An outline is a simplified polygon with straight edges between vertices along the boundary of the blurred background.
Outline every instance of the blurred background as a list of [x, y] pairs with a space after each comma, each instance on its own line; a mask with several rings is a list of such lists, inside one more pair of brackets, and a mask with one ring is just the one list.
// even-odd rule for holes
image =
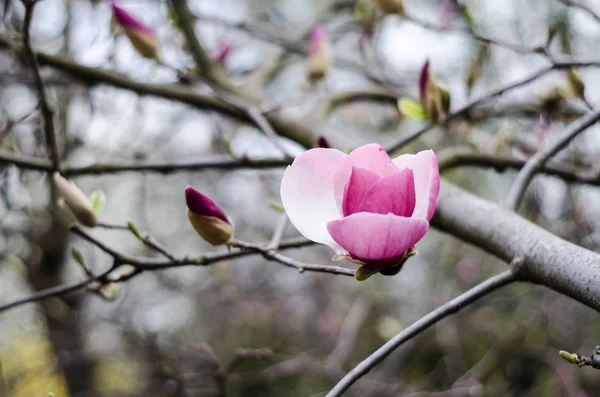
[[[323, 396], [346, 372], [399, 331], [429, 311], [506, 267], [504, 263], [433, 228], [417, 246], [419, 255], [410, 259], [395, 278], [377, 275], [362, 283], [348, 277], [298, 272], [254, 255], [201, 267], [192, 266], [142, 274], [122, 284], [119, 298], [110, 301], [90, 292], [79, 292], [0, 312], [0, 395], [20, 397], [69, 396]], [[509, 0], [497, 1], [405, 0], [406, 17], [380, 14], [374, 1], [260, 0], [188, 0], [199, 40], [214, 57], [224, 45], [232, 47], [221, 63], [233, 82], [265, 91], [265, 109], [277, 109], [347, 149], [371, 142], [389, 145], [426, 124], [403, 116], [395, 105], [398, 97], [418, 98], [417, 78], [422, 64], [429, 59], [438, 80], [448, 87], [454, 109], [548, 65], [548, 58], [535, 49], [546, 45], [554, 57], [593, 60], [600, 49], [600, 3], [592, 0]], [[599, 343], [600, 319], [593, 310], [541, 287], [516, 283], [445, 320], [404, 345], [347, 392], [347, 396], [594, 396], [600, 394], [600, 374], [589, 367], [580, 369], [559, 359], [558, 349], [587, 354]], [[217, 112], [88, 81], [77, 81], [58, 68], [41, 69], [56, 118], [62, 157], [72, 167], [114, 162], [127, 163], [193, 161], [219, 156], [281, 159], [282, 153], [257, 128]], [[130, 220], [178, 255], [193, 256], [227, 249], [210, 247], [196, 235], [185, 217], [184, 187], [190, 184], [215, 199], [233, 220], [238, 238], [257, 243], [268, 242], [282, 214], [277, 210], [281, 169], [202, 170], [170, 173], [132, 172], [72, 177], [87, 195], [100, 188], [107, 198], [101, 221], [121, 226]], [[37, 4], [30, 33], [36, 50], [81, 64], [114, 72], [145, 84], [178, 83], [177, 69], [194, 69], [194, 62], [167, 2], [152, 0], [123, 0], [118, 3], [157, 32], [163, 65], [141, 57], [112, 20], [110, 2], [97, 0], [42, 0]], [[90, 269], [98, 273], [110, 267], [113, 260], [91, 244], [70, 234], [53, 212], [47, 174], [4, 163], [0, 167], [0, 303], [9, 302], [48, 287], [83, 279], [85, 274], [70, 254], [73, 247], [82, 252]], [[576, 70], [586, 87], [586, 101], [568, 94], [569, 82], [565, 71], [554, 71], [499, 98], [484, 102], [466, 116], [430, 131], [401, 150], [410, 153], [433, 147], [441, 161], [457, 151], [524, 159], [600, 98], [598, 68]], [[33, 74], [8, 43], [21, 43], [24, 9], [19, 0], [4, 0], [0, 37], [0, 152], [46, 158]], [[530, 188], [520, 213], [565, 239], [596, 251], [600, 242], [600, 196], [595, 186], [568, 183], [556, 177], [538, 176]], [[444, 168], [444, 176], [478, 195], [494, 201], [503, 200], [516, 172], [472, 167]], [[311, 85], [306, 76], [306, 37], [315, 23], [324, 25], [332, 44], [336, 65], [322, 81]], [[595, 173], [600, 143], [597, 125], [583, 133], [555, 160], [583, 172]], [[126, 230], [95, 228], [90, 232], [107, 245], [131, 255], [157, 256]], [[308, 246], [284, 252], [302, 262], [329, 264], [332, 254], [327, 247]], [[296, 155], [304, 148], [283, 138], [285, 149]], [[298, 232], [288, 224], [283, 238], [298, 237]], [[363, 97], [355, 92], [381, 93], [381, 97]]]

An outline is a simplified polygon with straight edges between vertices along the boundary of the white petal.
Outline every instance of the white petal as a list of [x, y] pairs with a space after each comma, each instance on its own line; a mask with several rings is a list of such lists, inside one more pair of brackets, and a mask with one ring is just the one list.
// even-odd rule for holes
[[345, 250], [338, 245], [331, 237], [327, 229], [327, 225], [330, 221], [340, 219], [341, 215], [335, 200], [333, 179], [336, 172], [343, 163], [347, 155], [337, 150], [331, 149], [316, 148], [307, 151], [296, 157], [292, 165], [287, 168], [282, 179], [281, 190], [281, 198], [286, 212], [292, 224], [297, 228], [299, 232], [310, 240], [330, 246], [338, 254], [346, 254]]
[[412, 217], [430, 220], [435, 211], [439, 190], [440, 182], [438, 166], [436, 156], [432, 150], [425, 150], [414, 155], [410, 154], [403, 154], [392, 161], [399, 168], [409, 168], [413, 170], [415, 183], [416, 205]]

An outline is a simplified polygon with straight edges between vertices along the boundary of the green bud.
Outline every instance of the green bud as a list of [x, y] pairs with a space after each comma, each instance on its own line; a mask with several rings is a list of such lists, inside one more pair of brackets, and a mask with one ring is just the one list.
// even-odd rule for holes
[[579, 362], [579, 358], [577, 354], [573, 354], [563, 350], [562, 349], [559, 353], [560, 357], [569, 362], [573, 364], [578, 364]]

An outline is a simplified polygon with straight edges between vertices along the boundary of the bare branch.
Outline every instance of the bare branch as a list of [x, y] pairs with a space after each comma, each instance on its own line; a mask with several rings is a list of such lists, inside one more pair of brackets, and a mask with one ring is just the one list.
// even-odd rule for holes
[[528, 186], [535, 174], [549, 159], [560, 151], [566, 146], [579, 134], [600, 120], [600, 110], [596, 110], [591, 112], [577, 120], [564, 129], [556, 140], [547, 144], [528, 160], [517, 176], [511, 187], [504, 205], [513, 210], [517, 210], [520, 203]]
[[32, 69], [35, 79], [35, 85], [40, 103], [40, 109], [44, 120], [43, 127], [47, 148], [52, 162], [53, 170], [60, 170], [60, 157], [54, 122], [54, 116], [49, 104], [43, 79], [40, 72], [40, 65], [32, 47], [30, 33], [31, 24], [35, 7], [38, 1], [32, 0], [22, 0], [25, 7], [23, 45], [25, 55]]
[[517, 271], [510, 269], [488, 279], [424, 316], [408, 327], [404, 329], [355, 367], [339, 382], [334, 387], [325, 397], [339, 397], [351, 386], [391, 353], [405, 342], [413, 338], [441, 320], [494, 291], [513, 282], [517, 281]]
[[275, 261], [287, 266], [295, 268], [300, 272], [309, 271], [329, 273], [336, 275], [354, 276], [355, 272], [354, 270], [342, 267], [325, 265], [311, 264], [299, 262], [274, 252], [268, 248], [264, 248], [258, 245], [237, 240], [232, 243], [232, 246], [249, 249], [262, 254], [267, 259]]
[[[526, 164], [525, 160], [509, 157], [488, 155], [475, 152], [471, 149], [461, 148], [450, 148], [439, 152], [437, 156], [440, 172], [448, 171], [460, 167], [474, 166], [493, 169], [497, 172], [503, 172], [508, 169], [512, 169], [516, 170], [520, 169]], [[557, 177], [569, 182], [581, 183], [596, 186], [600, 186], [600, 176], [599, 172], [581, 171], [569, 166], [561, 164], [553, 164], [540, 167], [539, 172], [549, 176]]]

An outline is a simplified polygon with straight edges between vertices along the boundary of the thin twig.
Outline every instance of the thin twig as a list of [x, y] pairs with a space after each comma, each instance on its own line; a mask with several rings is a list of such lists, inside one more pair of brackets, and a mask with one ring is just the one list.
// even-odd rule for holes
[[61, 296], [84, 288], [92, 283], [104, 280], [114, 269], [112, 268], [105, 272], [96, 276], [88, 278], [79, 282], [57, 286], [38, 291], [26, 297], [4, 304], [0, 305], [0, 312], [1, 312], [23, 305], [43, 300], [50, 297]]
[[53, 170], [60, 171], [60, 157], [52, 111], [49, 104], [43, 79], [40, 72], [40, 66], [36, 55], [32, 48], [30, 33], [31, 24], [35, 7], [37, 0], [22, 0], [25, 7], [23, 45], [24, 43], [24, 53], [32, 69], [35, 79], [35, 85], [40, 103], [40, 107], [44, 122], [44, 133], [47, 147], [52, 163]]
[[596, 123], [600, 118], [600, 110], [590, 112], [572, 123], [566, 128], [562, 132], [556, 140], [545, 145], [534, 155], [528, 160], [517, 176], [510, 189], [505, 203], [506, 207], [513, 210], [517, 209], [529, 184], [533, 178], [535, 174], [549, 159], [560, 151], [566, 146], [580, 133]]
[[[138, 275], [144, 271], [156, 271], [175, 267], [190, 266], [206, 266], [226, 260], [261, 253], [254, 250], [242, 250], [233, 252], [217, 253], [208, 253], [202, 256], [194, 258], [183, 258], [176, 261], [170, 260], [166, 261], [161, 259], [153, 258], [146, 258], [134, 257], [123, 254], [109, 247], [90, 235], [82, 229], [78, 227], [70, 229], [75, 233], [98, 247], [106, 253], [114, 258], [117, 264], [127, 264], [134, 267], [135, 271], [127, 274], [116, 279], [109, 279], [109, 276], [119, 267], [115, 266], [103, 273], [80, 282], [67, 284], [49, 288], [23, 298], [4, 304], [0, 305], [0, 312], [30, 303], [36, 302], [51, 297], [59, 296], [82, 289], [94, 282], [113, 282], [124, 281]], [[280, 249], [288, 249], [301, 247], [314, 244], [313, 242], [305, 239], [292, 239], [283, 241], [280, 245]]]
[[418, 335], [447, 316], [457, 312], [466, 306], [501, 287], [505, 286], [518, 280], [515, 270], [510, 269], [488, 279], [443, 305], [434, 310], [403, 330], [355, 367], [339, 382], [334, 387], [325, 397], [339, 397], [351, 386], [391, 353], [405, 342]]
[[362, 324], [367, 317], [371, 307], [371, 303], [363, 296], [359, 296], [354, 301], [341, 327], [336, 345], [329, 355], [326, 360], [326, 365], [331, 366], [335, 366], [341, 368], [352, 353]]
[[597, 21], [600, 22], [600, 15], [599, 15], [595, 12], [588, 6], [580, 2], [576, 2], [569, 0], [558, 0], [559, 2], [565, 4], [563, 5], [569, 6], [580, 9], [581, 10], [585, 12]]
[[[440, 173], [449, 171], [455, 168], [473, 166], [493, 169], [497, 172], [503, 172], [508, 169], [519, 170], [526, 164], [526, 160], [510, 157], [490, 155], [475, 152], [471, 149], [461, 148], [450, 148], [439, 152], [437, 157], [439, 166]], [[568, 182], [572, 182], [600, 186], [600, 177], [599, 172], [591, 170], [581, 171], [571, 166], [564, 164], [546, 164], [539, 169], [539, 173], [560, 178]]]
[[355, 271], [347, 268], [336, 266], [312, 264], [299, 262], [256, 244], [235, 240], [232, 244], [232, 246], [251, 250], [262, 254], [267, 259], [275, 261], [282, 264], [296, 269], [300, 272], [309, 271], [328, 273], [337, 275], [354, 276]]
[[276, 148], [280, 151], [288, 158], [293, 158], [282, 144], [278, 135], [259, 108], [240, 96], [226, 77], [216, 66], [199, 41], [194, 28], [194, 19], [187, 5], [187, 0], [171, 0], [173, 12], [177, 15], [179, 25], [189, 44], [191, 52], [203, 81], [213, 90], [218, 98], [244, 111], [253, 122], [261, 129]]
[[[451, 121], [466, 113], [471, 109], [488, 100], [529, 83], [543, 76], [556, 68], [562, 68], [562, 64], [555, 63], [555, 64], [549, 66], [541, 69], [533, 73], [526, 77], [498, 88], [467, 103], [455, 111], [448, 114], [441, 124], [446, 125]], [[416, 139], [437, 125], [433, 123], [429, 123], [418, 130], [398, 140], [386, 149], [390, 153], [395, 152]]]
[[267, 246], [267, 249], [276, 251], [278, 248], [286, 228], [288, 224], [288, 217], [286, 213], [282, 214], [278, 223], [277, 224], [270, 242]]

